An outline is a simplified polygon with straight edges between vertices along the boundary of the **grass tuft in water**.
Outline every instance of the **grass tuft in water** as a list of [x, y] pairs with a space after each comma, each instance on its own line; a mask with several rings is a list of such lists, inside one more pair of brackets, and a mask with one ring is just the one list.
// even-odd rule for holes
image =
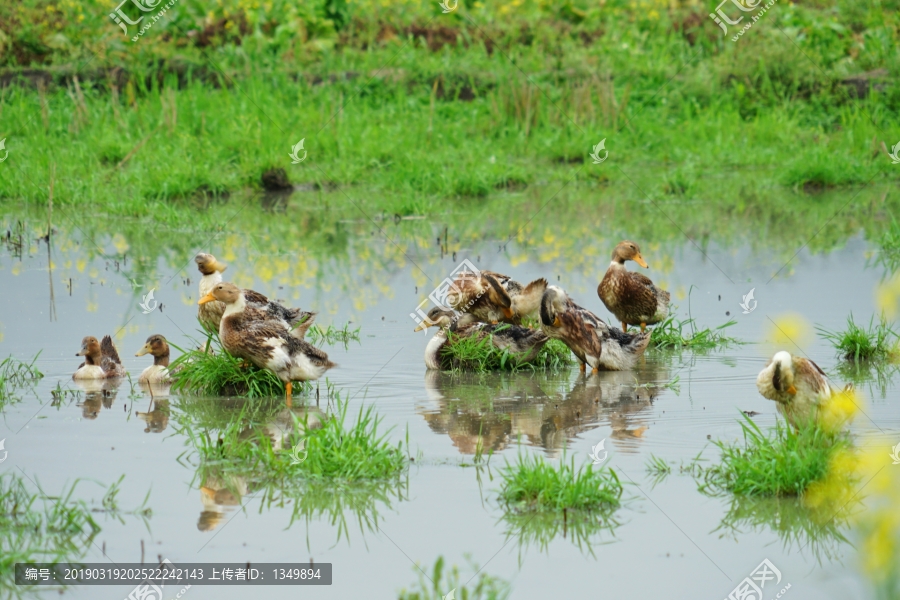
[[324, 329], [318, 325], [313, 325], [306, 334], [306, 339], [311, 343], [320, 347], [324, 343], [329, 345], [342, 344], [346, 349], [351, 341], [360, 342], [360, 332], [361, 328], [358, 327], [354, 330], [350, 330], [350, 323], [346, 323], [342, 328], [337, 328], [330, 324]]
[[472, 337], [461, 338], [450, 333], [451, 343], [445, 352], [444, 360], [448, 361], [452, 370], [479, 372], [535, 370], [541, 369], [558, 370], [571, 364], [573, 359], [570, 350], [561, 341], [552, 339], [545, 344], [533, 359], [525, 361], [523, 357], [511, 352], [507, 349], [499, 349], [492, 342], [489, 336], [479, 339]]
[[34, 365], [40, 355], [40, 351], [28, 364], [11, 356], [0, 362], [0, 410], [8, 403], [14, 400], [13, 396], [15, 389], [29, 383], [35, 382], [44, 377], [43, 373], [38, 370]]
[[834, 346], [842, 358], [856, 362], [863, 360], [886, 360], [900, 357], [900, 337], [887, 322], [883, 314], [878, 323], [874, 323], [874, 314], [867, 328], [855, 323], [852, 314], [848, 318], [846, 329], [841, 331], [831, 330], [817, 326], [817, 331]]
[[[697, 350], [704, 350], [744, 343], [739, 340], [724, 334], [723, 330], [736, 324], [734, 319], [712, 329], [708, 328], [698, 329], [696, 328], [694, 319], [678, 320], [671, 314], [666, 320], [652, 328], [651, 333], [650, 346], [662, 349], [674, 349], [685, 348]], [[689, 335], [685, 335], [687, 327], [690, 331]]]
[[623, 488], [614, 470], [602, 468], [595, 471], [592, 464], [586, 464], [576, 469], [573, 458], [568, 464], [562, 459], [558, 467], [552, 465], [536, 454], [520, 454], [516, 463], [506, 465], [501, 472], [502, 484], [499, 499], [507, 508], [522, 512], [529, 511], [612, 511], [620, 505]]
[[[186, 351], [174, 344], [169, 344], [183, 353], [171, 365], [170, 370], [173, 374], [172, 390], [177, 392], [213, 396], [244, 396], [252, 398], [284, 396], [286, 387], [272, 372], [255, 366], [232, 356], [223, 348], [218, 336], [214, 332], [208, 339], [213, 352], [205, 352], [199, 349]], [[294, 385], [294, 392], [301, 392], [310, 385]]]
[[[458, 567], [454, 566], [446, 571], [444, 567], [444, 560], [441, 555], [436, 561], [428, 582], [422, 570], [418, 565], [416, 570], [418, 581], [411, 590], [403, 589], [398, 593], [398, 600], [440, 600], [446, 597], [454, 597], [461, 600], [503, 600], [509, 597], [511, 589], [508, 583], [485, 573], [481, 573], [474, 585], [464, 584], [459, 571]], [[480, 570], [477, 565], [468, 560], [473, 573], [478, 574]], [[470, 581], [475, 575], [465, 580]], [[450, 595], [453, 590], [455, 595]]]
[[836, 452], [847, 450], [851, 445], [848, 435], [838, 430], [831, 432], [819, 427], [806, 427], [797, 432], [779, 420], [774, 430], [765, 433], [745, 414], [741, 423], [744, 439], [743, 445], [717, 441], [713, 442], [721, 451], [721, 464], [699, 469], [695, 475], [700, 479], [700, 491], [707, 493], [717, 494], [729, 492], [738, 495], [765, 497], [778, 496], [800, 496], [811, 485], [823, 479], [828, 471], [829, 461]]

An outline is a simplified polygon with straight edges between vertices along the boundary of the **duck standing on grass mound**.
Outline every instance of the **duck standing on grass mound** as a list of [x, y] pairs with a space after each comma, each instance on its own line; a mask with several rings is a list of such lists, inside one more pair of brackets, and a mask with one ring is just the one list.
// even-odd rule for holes
[[101, 379], [122, 377], [126, 375], [126, 371], [120, 359], [115, 345], [110, 335], [105, 335], [100, 343], [94, 336], [83, 337], [81, 349], [75, 356], [85, 356], [85, 361], [81, 364], [73, 375], [73, 379]]
[[622, 241], [616, 247], [612, 256], [612, 261], [604, 277], [598, 287], [598, 295], [606, 307], [622, 324], [622, 330], [627, 331], [627, 325], [639, 325], [644, 333], [647, 324], [654, 324], [664, 321], [668, 315], [670, 298], [670, 293], [655, 286], [650, 279], [639, 273], [626, 271], [624, 263], [629, 260], [633, 260], [642, 267], [649, 268], [636, 244], [629, 241]]
[[293, 381], [307, 381], [319, 379], [327, 370], [336, 366], [323, 351], [295, 336], [288, 323], [272, 316], [269, 312], [253, 306], [246, 299], [244, 291], [230, 283], [224, 282], [218, 284], [206, 295], [199, 300], [200, 305], [216, 301], [224, 303], [225, 308], [219, 328], [219, 335], [224, 348], [234, 357], [241, 358], [273, 373], [286, 385], [286, 396], [290, 402]]
[[490, 336], [491, 344], [500, 349], [506, 349], [514, 356], [514, 360], [520, 363], [532, 361], [550, 338], [541, 331], [510, 324], [489, 324], [477, 322], [472, 314], [457, 315], [452, 311], [434, 307], [428, 314], [428, 319], [415, 328], [416, 332], [436, 325], [439, 329], [426, 346], [425, 355], [426, 366], [430, 369], [452, 368], [452, 360], [446, 351], [459, 339], [470, 338], [483, 339]]
[[[286, 308], [277, 302], [269, 300], [266, 296], [253, 290], [245, 289], [243, 291], [247, 304], [256, 308], [264, 310], [272, 317], [284, 320], [289, 326], [293, 335], [300, 339], [304, 339], [306, 332], [312, 324], [317, 313], [303, 310], [298, 308]], [[200, 298], [207, 296], [217, 285], [223, 281], [221, 274], [228, 266], [218, 261], [213, 255], [205, 253], [198, 253], [194, 259], [202, 276], [199, 283]], [[218, 331], [222, 316], [225, 310], [225, 305], [218, 301], [211, 301], [198, 306], [198, 319], [203, 327], [209, 331]]]
[[[835, 394], [841, 391], [829, 382], [824, 372], [816, 363], [809, 359], [792, 356], [788, 351], [779, 351], [770, 360], [757, 377], [757, 388], [762, 396], [777, 403], [777, 410], [791, 425], [798, 429], [803, 426], [814, 425], [817, 421], [820, 409], [827, 405]], [[848, 384], [844, 391], [852, 391], [852, 385]]]
[[581, 361], [581, 370], [586, 371], [586, 365], [590, 365], [593, 373], [601, 370], [620, 371], [633, 369], [638, 359], [645, 352], [650, 340], [650, 333], [628, 334], [611, 327], [591, 312], [577, 305], [564, 290], [556, 286], [549, 286], [543, 296], [540, 313], [543, 330], [549, 337], [562, 340]]
[[526, 317], [537, 318], [540, 308], [541, 298], [548, 285], [546, 279], [542, 278], [533, 281], [525, 286], [505, 275], [489, 271], [481, 271], [477, 272], [463, 271], [454, 280], [447, 297], [448, 304], [456, 310], [473, 315], [476, 320], [488, 323], [504, 322], [518, 324]]
[[148, 337], [144, 345], [134, 356], [143, 356], [149, 353], [154, 357], [154, 364], [146, 368], [141, 374], [139, 378], [139, 383], [171, 383], [171, 376], [168, 368], [170, 356], [170, 350], [166, 338], [159, 334], [155, 334]]

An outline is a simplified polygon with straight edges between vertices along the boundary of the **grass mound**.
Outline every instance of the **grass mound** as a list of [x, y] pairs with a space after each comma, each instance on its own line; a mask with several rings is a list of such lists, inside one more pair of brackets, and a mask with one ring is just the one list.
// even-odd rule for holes
[[[704, 350], [744, 343], [739, 340], [724, 334], [723, 330], [736, 324], [736, 320], [731, 320], [713, 329], [708, 328], [698, 329], [695, 325], [694, 319], [678, 320], [671, 314], [666, 320], [652, 328], [651, 333], [650, 346], [662, 349], [683, 348], [698, 350]], [[689, 328], [690, 333], [686, 336], [685, 328]]]
[[532, 454], [525, 455], [519, 454], [516, 464], [508, 465], [501, 471], [502, 485], [499, 500], [509, 508], [518, 511], [557, 512], [570, 510], [591, 511], [611, 511], [619, 506], [623, 487], [613, 469], [594, 470], [592, 463], [575, 468], [574, 457], [568, 465], [562, 460], [558, 468], [546, 462], [542, 457]]
[[883, 360], [895, 358], [900, 356], [900, 336], [887, 322], [883, 314], [877, 325], [874, 321], [874, 315], [870, 320], [868, 327], [855, 324], [852, 314], [848, 318], [846, 330], [839, 331], [826, 329], [822, 327], [817, 327], [817, 331], [834, 346], [842, 358], [857, 362], [861, 360]]
[[[421, 568], [416, 568], [418, 583], [410, 590], [404, 589], [399, 592], [398, 600], [439, 600], [452, 597], [469, 600], [503, 600], [509, 597], [510, 593], [509, 583], [482, 572], [473, 586], [468, 586], [468, 581], [475, 577], [475, 574], [463, 585], [459, 570], [455, 565], [450, 569], [445, 571], [443, 557], [438, 557], [431, 574], [431, 581], [427, 582]], [[480, 570], [475, 564], [470, 563], [473, 573], [478, 574]]]
[[505, 349], [498, 348], [492, 343], [490, 335], [481, 339], [471, 338], [460, 338], [449, 332], [451, 343], [443, 353], [442, 363], [448, 365], [450, 369], [456, 370], [480, 372], [534, 370], [543, 369], [556, 370], [572, 364], [572, 354], [562, 341], [550, 339], [531, 360]]
[[830, 461], [835, 453], [845, 451], [852, 446], [847, 434], [837, 429], [833, 430], [812, 426], [795, 431], [779, 420], [773, 432], [765, 433], [748, 417], [744, 416], [741, 426], [744, 438], [744, 445], [735, 445], [720, 441], [713, 442], [721, 450], [721, 464], [699, 469], [700, 490], [716, 494], [728, 492], [738, 495], [755, 496], [800, 496], [813, 484], [822, 480], [827, 474]]

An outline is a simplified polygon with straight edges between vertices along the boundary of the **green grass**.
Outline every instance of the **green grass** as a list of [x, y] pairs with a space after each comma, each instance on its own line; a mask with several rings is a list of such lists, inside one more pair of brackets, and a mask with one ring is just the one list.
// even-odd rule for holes
[[14, 395], [17, 389], [27, 384], [31, 384], [40, 380], [44, 375], [34, 366], [41, 352], [39, 352], [30, 362], [23, 362], [11, 356], [0, 362], [0, 411], [8, 404], [16, 399]]
[[[262, 369], [230, 355], [222, 346], [217, 334], [213, 333], [207, 338], [214, 352], [208, 353], [198, 349], [184, 350], [170, 341], [169, 343], [182, 353], [170, 366], [173, 380], [172, 388], [175, 392], [209, 396], [243, 396], [254, 398], [284, 396], [286, 389], [283, 383], [270, 371]], [[308, 383], [294, 386], [294, 393], [300, 393], [311, 387]], [[194, 342], [194, 347], [202, 346], [202, 342]]]
[[900, 356], [900, 336], [887, 321], [883, 315], [877, 323], [871, 318], [868, 327], [855, 324], [852, 314], [848, 317], [846, 330], [836, 330], [832, 331], [820, 326], [816, 327], [817, 331], [835, 348], [843, 359], [856, 362], [863, 360], [871, 360], [875, 361], [891, 359]]
[[562, 458], [557, 468], [536, 454], [520, 454], [515, 463], [506, 465], [501, 471], [501, 489], [498, 500], [508, 509], [519, 512], [599, 511], [610, 511], [619, 507], [623, 488], [614, 470], [603, 468], [595, 470], [593, 464], [586, 464], [576, 469], [573, 457], [568, 465]]
[[348, 323], [342, 327], [338, 328], [331, 324], [324, 328], [316, 324], [311, 326], [306, 335], [306, 339], [311, 343], [320, 347], [323, 343], [329, 345], [342, 344], [346, 349], [351, 341], [360, 342], [360, 326], [353, 330], [350, 329], [350, 324]]
[[594, 546], [610, 542], [605, 538], [614, 539], [616, 529], [621, 523], [614, 518], [614, 513], [606, 511], [567, 511], [561, 512], [520, 513], [510, 512], [504, 513], [500, 520], [504, 529], [507, 540], [515, 540], [519, 555], [519, 563], [523, 564], [526, 550], [534, 546], [540, 552], [549, 554], [550, 544], [561, 537], [567, 540], [582, 553], [588, 554], [595, 558]]
[[731, 444], [720, 441], [713, 442], [721, 452], [720, 464], [699, 469], [700, 491], [713, 494], [730, 493], [737, 495], [764, 497], [799, 496], [812, 484], [823, 479], [827, 473], [829, 461], [836, 451], [848, 449], [851, 445], [846, 433], [829, 433], [818, 427], [806, 427], [797, 432], [779, 420], [772, 431], [765, 433], [746, 415], [740, 423], [744, 438], [743, 444]]
[[[427, 579], [421, 568], [417, 566], [415, 570], [418, 578], [417, 584], [408, 589], [404, 588], [398, 592], [398, 600], [439, 600], [450, 595], [451, 591], [455, 590], [455, 599], [460, 600], [504, 600], [509, 597], [511, 590], [509, 583], [481, 572], [478, 566], [470, 562], [470, 567], [474, 575], [464, 581], [456, 564], [451, 569], [445, 569], [444, 559], [441, 555], [436, 561]], [[473, 585], [467, 582], [478, 576]]]
[[891, 273], [896, 272], [900, 266], [900, 225], [892, 215], [890, 227], [882, 234], [879, 240], [880, 250], [878, 258], [878, 262], [884, 266]]
[[480, 339], [473, 337], [459, 337], [450, 332], [449, 337], [450, 342], [442, 359], [452, 370], [469, 371], [478, 372], [536, 370], [540, 369], [557, 370], [573, 363], [571, 352], [561, 341], [550, 339], [531, 361], [526, 361], [506, 348], [500, 349], [493, 344], [490, 335]]
[[671, 314], [666, 320], [652, 328], [651, 333], [650, 346], [662, 349], [675, 349], [684, 348], [694, 350], [707, 350], [717, 348], [726, 347], [743, 343], [738, 339], [725, 335], [724, 330], [736, 324], [736, 320], [731, 320], [715, 328], [705, 328], [701, 329], [696, 326], [694, 319], [678, 320]]

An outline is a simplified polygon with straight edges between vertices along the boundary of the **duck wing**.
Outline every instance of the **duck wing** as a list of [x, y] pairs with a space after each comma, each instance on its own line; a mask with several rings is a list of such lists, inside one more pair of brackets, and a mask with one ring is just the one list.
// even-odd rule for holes
[[101, 341], [101, 355], [100, 368], [109, 376], [119, 376], [125, 373], [116, 347], [110, 335], [105, 335]]

